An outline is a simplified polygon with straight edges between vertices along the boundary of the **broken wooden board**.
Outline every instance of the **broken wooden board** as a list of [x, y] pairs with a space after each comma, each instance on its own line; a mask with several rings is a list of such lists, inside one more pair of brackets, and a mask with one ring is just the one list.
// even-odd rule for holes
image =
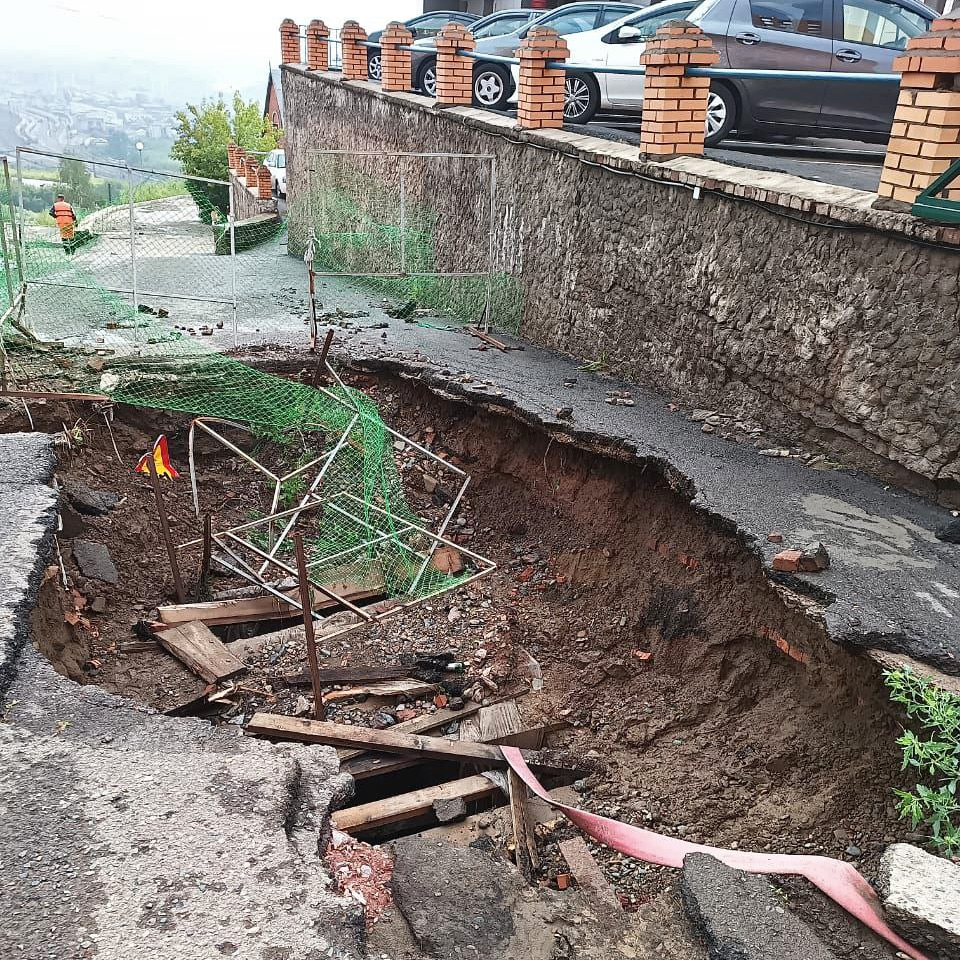
[[346, 700], [364, 696], [395, 697], [404, 697], [415, 698], [434, 693], [437, 688], [437, 684], [431, 684], [412, 679], [380, 681], [353, 687], [348, 689], [329, 692], [323, 695], [324, 702], [328, 703]]
[[[409, 665], [397, 664], [379, 666], [372, 665], [319, 668], [317, 678], [322, 686], [338, 685], [407, 678], [410, 669]], [[308, 685], [312, 683], [312, 679], [308, 671], [284, 675], [283, 679], [289, 685]]]
[[188, 622], [162, 631], [157, 634], [157, 639], [163, 647], [208, 683], [215, 683], [246, 671], [246, 665], [230, 652], [222, 642], [202, 622]]
[[[447, 740], [388, 730], [378, 730], [328, 722], [261, 713], [256, 713], [245, 728], [248, 734], [326, 744], [341, 747], [362, 747], [378, 752], [477, 764], [484, 767], [507, 768], [507, 763], [498, 747], [486, 744]], [[574, 762], [535, 751], [524, 751], [523, 756], [530, 768], [543, 773], [579, 777], [587, 775], [590, 771]]]
[[337, 829], [347, 833], [356, 833], [370, 830], [390, 824], [410, 820], [423, 815], [432, 813], [434, 801], [460, 799], [467, 801], [489, 796], [499, 790], [490, 780], [480, 775], [471, 777], [379, 800], [333, 812], [332, 819]]
[[535, 871], [539, 869], [540, 861], [535, 835], [535, 823], [528, 808], [528, 789], [522, 780], [511, 768], [507, 772], [508, 789], [514, 838], [516, 865], [527, 882], [533, 881]]
[[558, 843], [559, 848], [579, 886], [586, 895], [601, 905], [619, 910], [623, 910], [623, 905], [606, 879], [601, 868], [597, 863], [583, 839], [578, 836]]
[[[300, 617], [301, 613], [298, 606], [283, 603], [277, 596], [262, 596], [253, 598], [242, 598], [217, 601], [162, 606], [157, 609], [162, 624], [173, 625], [189, 621], [199, 621], [209, 625], [224, 625], [262, 620]], [[338, 583], [328, 588], [353, 603], [383, 596], [383, 586], [376, 584], [359, 585], [348, 583]], [[338, 602], [314, 589], [313, 594], [313, 610], [318, 612], [339, 606]], [[293, 601], [299, 602], [299, 591], [293, 590], [284, 593]]]

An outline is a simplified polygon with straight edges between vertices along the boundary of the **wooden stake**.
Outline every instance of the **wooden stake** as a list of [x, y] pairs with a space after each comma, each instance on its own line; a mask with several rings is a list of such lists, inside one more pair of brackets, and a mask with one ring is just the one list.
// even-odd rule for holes
[[157, 505], [160, 525], [162, 534], [166, 547], [172, 571], [176, 596], [179, 603], [184, 603], [186, 599], [175, 550], [169, 527], [167, 515], [160, 487], [153, 454], [151, 452], [146, 459]]
[[315, 276], [312, 261], [311, 261], [308, 268], [310, 303], [311, 312], [310, 323], [311, 352], [316, 352], [318, 335], [315, 290]]
[[527, 807], [528, 791], [522, 780], [511, 768], [507, 772], [508, 787], [514, 836], [516, 865], [528, 883], [533, 881], [534, 873], [539, 867], [540, 863], [535, 836], [535, 825]]
[[301, 533], [296, 531], [293, 536], [295, 547], [301, 603], [303, 611], [304, 626], [308, 660], [311, 675], [314, 701], [314, 716], [320, 720], [326, 716], [318, 663], [314, 630], [311, 592]]
[[313, 386], [317, 385], [321, 378], [326, 379], [325, 373], [323, 373], [327, 360], [330, 347], [332, 344], [334, 333], [332, 329], [328, 329], [323, 346], [320, 353], [314, 375]]

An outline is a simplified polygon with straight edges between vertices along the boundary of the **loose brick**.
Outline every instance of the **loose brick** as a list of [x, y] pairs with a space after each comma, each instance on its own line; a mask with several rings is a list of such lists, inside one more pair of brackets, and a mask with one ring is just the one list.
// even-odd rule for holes
[[780, 552], [774, 556], [772, 565], [774, 570], [781, 572], [795, 572], [799, 571], [802, 554], [801, 550], [789, 549]]

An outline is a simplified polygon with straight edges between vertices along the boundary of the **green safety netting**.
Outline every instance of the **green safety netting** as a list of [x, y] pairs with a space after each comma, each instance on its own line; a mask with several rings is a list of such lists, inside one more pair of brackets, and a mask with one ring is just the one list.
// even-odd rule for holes
[[[93, 236], [75, 249], [68, 251], [50, 225], [25, 224], [24, 235], [26, 311], [6, 318], [0, 333], [6, 387], [104, 394], [117, 403], [224, 419], [248, 428], [262, 441], [277, 445], [275, 455], [290, 470], [339, 446], [322, 481], [323, 507], [305, 514], [303, 528], [312, 578], [323, 584], [383, 582], [386, 594], [411, 600], [447, 590], [473, 573], [469, 568], [452, 577], [428, 564], [422, 575], [423, 558], [435, 543], [422, 529], [431, 526], [409, 506], [398, 469], [396, 444], [403, 445], [387, 428], [372, 401], [361, 392], [338, 384], [322, 390], [266, 373], [209, 348], [202, 340], [181, 333], [156, 314], [138, 312], [123, 289], [131, 270], [129, 205], [112, 205], [85, 216], [80, 225]], [[218, 209], [206, 190], [187, 194], [170, 188], [170, 195], [134, 203], [133, 218], [141, 281], [164, 279], [163, 262], [187, 255], [203, 262], [204, 268], [193, 272], [215, 293], [227, 273], [220, 265], [231, 260], [215, 253]], [[315, 473], [309, 471], [284, 494], [295, 503]], [[8, 301], [5, 277], [0, 285], [0, 306], [5, 312]], [[266, 239], [277, 240], [277, 227], [264, 227]], [[184, 202], [192, 207], [189, 222], [184, 219]], [[17, 276], [10, 258], [3, 267]], [[12, 244], [12, 225], [3, 225]]]

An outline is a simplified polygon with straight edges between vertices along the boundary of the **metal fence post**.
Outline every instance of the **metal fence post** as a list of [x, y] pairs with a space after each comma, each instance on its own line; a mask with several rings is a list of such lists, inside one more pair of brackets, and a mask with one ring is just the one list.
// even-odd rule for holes
[[132, 292], [134, 310], [139, 313], [139, 300], [138, 295], [135, 238], [135, 223], [134, 200], [133, 173], [128, 162], [126, 166], [127, 174], [130, 241], [131, 270]]
[[[21, 245], [23, 232], [22, 228], [18, 229], [14, 210], [8, 160], [5, 156], [3, 159], [4, 179], [7, 192], [7, 199], [13, 233], [14, 254], [18, 272], [19, 285], [22, 291], [25, 285], [25, 278], [23, 258]], [[22, 178], [18, 178], [20, 195], [22, 204]]]
[[494, 265], [495, 207], [496, 173], [496, 158], [491, 156], [490, 161], [489, 190], [489, 228], [487, 269], [485, 289], [484, 332], [489, 332], [490, 324], [492, 317], [492, 292]]
[[[2, 255], [5, 280], [8, 294], [8, 308], [12, 309], [15, 301], [15, 297], [12, 274], [13, 266], [11, 262], [7, 240], [6, 227], [2, 211], [0, 211], [0, 255]], [[10, 211], [12, 228], [15, 236], [17, 223], [13, 217], [13, 209], [10, 196], [8, 162], [6, 157], [2, 157], [4, 175], [8, 193], [8, 204]]]
[[233, 316], [234, 346], [239, 347], [238, 321], [237, 280], [236, 246], [235, 227], [235, 182], [231, 178], [228, 193], [229, 199], [228, 224], [230, 239], [231, 283], [231, 292]]
[[399, 220], [400, 234], [400, 271], [401, 275], [405, 276], [407, 272], [406, 267], [406, 245], [405, 240], [406, 218], [406, 203], [405, 188], [404, 165], [401, 159], [400, 168]]

